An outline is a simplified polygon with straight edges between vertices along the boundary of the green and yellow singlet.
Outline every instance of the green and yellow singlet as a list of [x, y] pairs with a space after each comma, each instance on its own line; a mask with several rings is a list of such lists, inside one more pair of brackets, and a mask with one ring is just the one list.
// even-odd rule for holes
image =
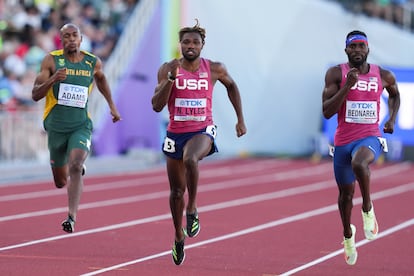
[[84, 57], [81, 62], [73, 63], [66, 59], [63, 53], [63, 49], [52, 51], [51, 54], [54, 58], [56, 69], [66, 68], [66, 72], [67, 76], [65, 80], [56, 83], [51, 87], [47, 93], [43, 118], [44, 122], [44, 126], [47, 131], [64, 132], [62, 133], [70, 132], [81, 127], [86, 127], [92, 129], [92, 123], [87, 109], [89, 96], [92, 90], [94, 69], [97, 59], [93, 54], [82, 50]]

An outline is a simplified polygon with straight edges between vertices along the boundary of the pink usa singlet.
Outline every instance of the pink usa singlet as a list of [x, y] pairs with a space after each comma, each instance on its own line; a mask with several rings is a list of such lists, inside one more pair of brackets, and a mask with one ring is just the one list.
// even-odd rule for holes
[[213, 125], [212, 110], [212, 100], [213, 86], [210, 77], [210, 63], [208, 59], [200, 58], [200, 65], [198, 70], [194, 72], [189, 72], [180, 67], [173, 85], [168, 103], [169, 117], [169, 123], [167, 129], [168, 132], [177, 133], [194, 132], [205, 128], [210, 125]]
[[[380, 70], [377, 65], [369, 64], [369, 72], [366, 74], [359, 74], [357, 83], [352, 87], [338, 113], [337, 120], [338, 124], [334, 139], [335, 146], [341, 146], [357, 140], [371, 136], [382, 136], [379, 129], [380, 99], [383, 91], [382, 80], [380, 74]], [[346, 81], [347, 74], [350, 69], [348, 62], [340, 65], [342, 73], [342, 79], [340, 87], [343, 87]]]

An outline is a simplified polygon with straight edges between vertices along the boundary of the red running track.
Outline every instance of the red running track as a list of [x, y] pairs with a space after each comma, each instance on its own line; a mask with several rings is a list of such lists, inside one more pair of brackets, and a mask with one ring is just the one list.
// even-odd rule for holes
[[97, 177], [86, 176], [84, 189], [75, 233], [67, 234], [61, 230], [60, 223], [66, 216], [66, 191], [54, 189], [50, 181], [31, 183], [12, 183], [0, 186], [0, 275], [240, 275], [257, 275], [261, 276], [284, 275], [414, 275], [413, 203], [414, 197], [414, 166], [410, 163], [403, 163], [376, 165], [372, 167], [372, 195], [381, 233], [377, 239], [369, 242], [363, 238], [360, 192], [356, 189], [352, 222], [357, 226], [356, 237], [359, 255], [357, 265], [349, 266], [344, 262], [342, 246], [342, 231], [336, 203], [337, 189], [333, 177], [331, 160], [315, 164], [305, 160], [273, 159], [269, 158], [204, 161], [200, 165], [201, 170], [198, 199], [198, 209], [202, 228], [198, 237], [186, 239], [186, 259], [182, 266], [174, 266], [170, 252], [173, 239], [173, 228], [168, 205], [168, 184], [164, 167], [138, 172]]

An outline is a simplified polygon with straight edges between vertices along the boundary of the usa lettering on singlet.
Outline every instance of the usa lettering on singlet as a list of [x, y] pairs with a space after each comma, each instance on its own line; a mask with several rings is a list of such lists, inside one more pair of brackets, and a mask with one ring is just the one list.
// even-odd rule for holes
[[170, 120], [167, 129], [169, 132], [180, 133], [195, 131], [199, 130], [214, 124], [212, 117], [212, 100], [213, 86], [210, 79], [210, 61], [201, 57], [199, 69], [191, 73], [180, 67], [176, 76], [176, 78], [171, 89], [171, 94], [168, 103], [168, 107], [170, 115]]
[[[380, 68], [376, 65], [370, 63], [368, 72], [364, 74], [359, 74], [357, 82], [351, 87], [346, 99], [338, 112], [338, 126], [335, 134], [334, 143], [337, 146], [344, 145], [356, 140], [370, 136], [380, 136], [381, 134], [378, 127], [380, 108], [380, 98], [383, 91], [383, 87], [381, 81]], [[340, 64], [342, 76], [340, 87], [344, 87], [350, 67], [348, 63]]]

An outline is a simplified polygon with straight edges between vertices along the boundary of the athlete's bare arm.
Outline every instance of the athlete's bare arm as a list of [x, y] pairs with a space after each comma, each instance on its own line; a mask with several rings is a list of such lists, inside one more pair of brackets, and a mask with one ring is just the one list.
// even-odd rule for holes
[[152, 98], [152, 106], [154, 111], [159, 112], [165, 107], [168, 102], [170, 95], [171, 89], [174, 82], [168, 79], [168, 73], [170, 71], [171, 77], [175, 79], [180, 63], [179, 59], [174, 59], [169, 62], [164, 64], [159, 68], [157, 76], [158, 82], [157, 86], [156, 86], [154, 94]]
[[389, 119], [385, 123], [383, 129], [384, 133], [393, 133], [395, 123], [400, 104], [400, 95], [398, 87], [395, 76], [391, 71], [380, 68], [380, 72], [383, 86], [389, 94], [388, 101], [388, 109]]
[[225, 86], [230, 100], [236, 113], [237, 118], [236, 131], [236, 135], [239, 137], [244, 135], [248, 131], [245, 125], [243, 113], [242, 109], [242, 105], [240, 93], [238, 87], [236, 83], [233, 79], [228, 72], [226, 68], [222, 63], [218, 62], [211, 62], [210, 65], [211, 76], [211, 80], [213, 84], [218, 80], [220, 82]]
[[110, 109], [110, 112], [112, 116], [112, 122], [116, 122], [122, 119], [113, 101], [111, 91], [105, 75], [102, 69], [102, 64], [101, 60], [97, 57], [97, 61], [94, 70], [94, 79], [97, 85], [97, 87], [101, 94], [103, 95], [107, 102]]
[[32, 98], [34, 101], [38, 101], [45, 97], [48, 91], [52, 86], [56, 82], [66, 79], [66, 70], [65, 68], [55, 71], [55, 66], [52, 54], [51, 56], [49, 53], [42, 61], [40, 71], [35, 80], [34, 85], [32, 91]]
[[358, 78], [358, 69], [352, 68], [349, 70], [345, 84], [341, 89], [340, 84], [342, 79], [340, 66], [334, 66], [329, 69], [326, 73], [325, 78], [325, 86], [323, 90], [322, 97], [323, 114], [326, 119], [328, 119], [338, 112], [340, 107], [343, 103], [351, 88], [356, 82]]

